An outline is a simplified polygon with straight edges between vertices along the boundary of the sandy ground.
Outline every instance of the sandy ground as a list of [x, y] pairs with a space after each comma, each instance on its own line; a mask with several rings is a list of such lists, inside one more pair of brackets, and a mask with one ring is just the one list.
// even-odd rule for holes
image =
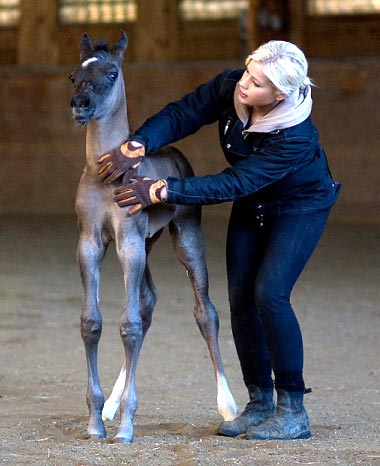
[[[185, 273], [176, 261], [167, 237], [163, 237], [152, 254], [152, 269], [160, 295], [153, 322], [141, 355], [137, 381], [139, 407], [135, 420], [135, 443], [128, 445], [114, 445], [109, 441], [116, 432], [117, 421], [107, 422], [108, 441], [90, 441], [83, 438], [87, 423], [85, 358], [79, 331], [81, 291], [75, 260], [76, 227], [74, 218], [50, 218], [0, 217], [0, 464], [8, 465], [68, 466], [111, 465], [202, 465], [380, 465], [380, 225], [330, 224], [315, 254], [294, 291], [293, 302], [303, 329], [306, 355], [305, 379], [314, 392], [306, 397], [313, 436], [310, 440], [281, 442], [256, 442], [215, 436], [215, 430], [221, 419], [217, 412], [212, 367], [205, 347], [192, 316], [193, 298]], [[220, 315], [220, 344], [230, 384], [241, 410], [247, 401], [231, 336], [226, 291], [224, 259], [225, 216], [212, 209], [206, 212], [204, 224], [207, 245], [211, 295]], [[122, 363], [123, 354], [118, 328], [122, 297], [122, 278], [114, 253], [110, 252], [104, 264], [101, 300], [104, 322], [100, 361], [103, 389], [108, 395]]]

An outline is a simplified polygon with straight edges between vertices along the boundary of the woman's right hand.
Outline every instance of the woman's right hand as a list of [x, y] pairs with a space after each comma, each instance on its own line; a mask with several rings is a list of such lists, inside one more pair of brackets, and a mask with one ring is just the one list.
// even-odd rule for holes
[[98, 160], [99, 167], [98, 176], [103, 182], [110, 184], [118, 178], [126, 173], [128, 170], [137, 168], [141, 163], [143, 156], [145, 156], [145, 147], [139, 142], [131, 140], [128, 140], [120, 146], [101, 156]]

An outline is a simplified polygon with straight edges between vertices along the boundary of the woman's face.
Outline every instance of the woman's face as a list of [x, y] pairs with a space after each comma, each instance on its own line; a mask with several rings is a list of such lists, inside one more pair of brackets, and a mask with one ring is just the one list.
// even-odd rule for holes
[[263, 65], [251, 59], [246, 65], [246, 69], [238, 84], [238, 98], [241, 103], [252, 107], [262, 114], [267, 113], [281, 101], [285, 98], [285, 95], [276, 88], [266, 76], [263, 72]]

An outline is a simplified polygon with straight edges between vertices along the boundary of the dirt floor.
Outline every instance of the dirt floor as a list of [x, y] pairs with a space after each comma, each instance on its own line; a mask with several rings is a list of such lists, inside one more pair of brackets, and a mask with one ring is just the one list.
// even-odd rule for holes
[[[0, 463], [6, 465], [73, 466], [104, 465], [178, 465], [182, 466], [225, 465], [349, 465], [378, 466], [380, 461], [380, 225], [330, 224], [316, 252], [294, 291], [293, 302], [303, 329], [305, 348], [305, 379], [313, 391], [306, 399], [313, 436], [310, 440], [281, 442], [257, 442], [219, 437], [214, 434], [221, 419], [217, 412], [212, 368], [205, 345], [194, 322], [192, 293], [185, 273], [176, 261], [167, 237], [163, 237], [152, 254], [152, 269], [160, 295], [153, 322], [141, 355], [137, 383], [139, 407], [135, 420], [135, 442], [129, 445], [113, 445], [110, 440], [116, 432], [117, 421], [107, 422], [108, 438], [105, 442], [84, 440], [87, 418], [85, 357], [79, 330], [81, 288], [75, 261], [76, 227], [74, 218], [52, 218], [0, 217]], [[213, 208], [206, 212], [204, 226], [207, 245], [211, 295], [220, 315], [220, 344], [229, 381], [240, 409], [247, 402], [230, 330], [224, 263], [225, 216]], [[123, 353], [118, 328], [122, 297], [122, 278], [114, 253], [110, 252], [104, 264], [101, 299], [104, 321], [100, 361], [101, 374], [104, 391], [108, 395], [122, 363]]]

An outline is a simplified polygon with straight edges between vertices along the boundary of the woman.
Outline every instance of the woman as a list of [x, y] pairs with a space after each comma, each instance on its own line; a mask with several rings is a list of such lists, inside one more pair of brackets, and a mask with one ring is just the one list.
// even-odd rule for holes
[[[130, 141], [100, 159], [100, 177], [108, 183], [130, 168], [138, 166], [144, 153], [155, 153], [160, 147], [194, 133], [204, 125], [218, 121], [221, 147], [230, 166], [219, 174], [181, 179], [152, 180], [139, 178], [115, 191], [115, 200], [121, 207], [133, 205], [132, 214], [151, 204], [162, 202], [182, 204], [211, 204], [233, 201], [227, 239], [227, 271], [232, 330], [244, 381], [250, 399], [243, 412], [234, 420], [223, 422], [218, 429], [219, 435], [234, 436], [245, 434], [246, 439], [301, 439], [310, 437], [309, 419], [303, 403], [305, 388], [303, 376], [303, 343], [299, 324], [290, 303], [290, 294], [324, 230], [330, 209], [337, 199], [340, 185], [332, 179], [324, 152], [318, 141], [318, 132], [311, 122], [311, 82], [307, 76], [308, 64], [303, 52], [293, 44], [285, 41], [269, 41], [247, 57], [245, 70], [226, 70], [181, 99], [168, 105], [156, 115], [146, 121]], [[274, 387], [277, 393], [276, 408], [273, 401]]]

